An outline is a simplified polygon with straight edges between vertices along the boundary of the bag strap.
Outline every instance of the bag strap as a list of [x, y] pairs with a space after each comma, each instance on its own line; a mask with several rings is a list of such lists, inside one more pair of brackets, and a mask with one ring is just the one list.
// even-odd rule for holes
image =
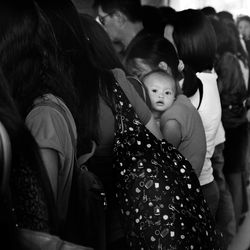
[[6, 193], [8, 188], [10, 175], [11, 169], [11, 145], [9, 137], [7, 132], [5, 128], [1, 122], [0, 123], [0, 145], [2, 161], [2, 167], [1, 172], [2, 176], [0, 184], [0, 190], [2, 194], [5, 194]]
[[77, 165], [82, 168], [83, 167], [86, 167], [84, 168], [88, 169], [87, 166], [84, 166], [84, 165], [94, 154], [96, 149], [96, 145], [95, 141], [92, 141], [92, 148], [90, 153], [87, 153], [80, 156], [77, 160]]
[[200, 82], [198, 87], [200, 95], [199, 106], [198, 104], [197, 110], [198, 110], [201, 104], [203, 96], [203, 86], [202, 82]]

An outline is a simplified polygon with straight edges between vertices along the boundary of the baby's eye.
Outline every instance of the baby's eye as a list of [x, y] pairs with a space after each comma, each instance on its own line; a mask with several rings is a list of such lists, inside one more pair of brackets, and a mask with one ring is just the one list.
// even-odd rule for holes
[[158, 91], [156, 89], [152, 89], [152, 92], [155, 93]]
[[170, 91], [166, 91], [165, 94], [168, 95], [172, 95], [172, 92]]

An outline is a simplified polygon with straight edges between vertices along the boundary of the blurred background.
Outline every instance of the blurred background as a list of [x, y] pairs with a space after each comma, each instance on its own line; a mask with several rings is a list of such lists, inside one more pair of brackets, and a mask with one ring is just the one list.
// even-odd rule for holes
[[[141, 0], [141, 1], [143, 5], [164, 6], [170, 6], [176, 10], [179, 11], [185, 9], [192, 8], [196, 9], [205, 7], [206, 6], [210, 6], [214, 7], [217, 12], [226, 10], [232, 13], [235, 19], [239, 15], [243, 14], [248, 15], [250, 15], [250, 0], [187, 0]], [[95, 15], [94, 11], [92, 7], [93, 0], [72, 0], [73, 2], [76, 6], [79, 12], [83, 13], [87, 13], [93, 15]]]

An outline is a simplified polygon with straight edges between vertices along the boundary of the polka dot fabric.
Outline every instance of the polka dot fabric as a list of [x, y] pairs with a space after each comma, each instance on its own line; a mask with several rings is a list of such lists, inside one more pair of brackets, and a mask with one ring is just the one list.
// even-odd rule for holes
[[117, 185], [117, 190], [116, 194], [121, 208], [127, 241], [130, 249], [141, 250], [152, 249], [156, 250], [177, 249], [204, 249], [213, 250], [225, 249], [223, 246], [223, 238], [220, 232], [215, 229], [215, 224], [203, 195], [197, 178], [189, 162], [170, 144], [164, 140], [160, 141], [155, 138], [139, 120], [132, 106], [120, 87], [116, 83], [114, 87], [116, 128], [114, 148], [114, 167], [116, 175]]

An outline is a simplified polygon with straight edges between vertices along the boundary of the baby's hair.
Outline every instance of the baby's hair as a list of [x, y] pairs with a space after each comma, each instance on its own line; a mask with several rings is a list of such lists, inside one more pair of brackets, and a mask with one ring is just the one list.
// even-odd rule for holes
[[142, 79], [143, 85], [144, 83], [145, 78], [146, 78], [151, 75], [156, 73], [157, 74], [161, 75], [165, 77], [169, 77], [169, 78], [173, 79], [173, 80], [175, 84], [175, 96], [177, 96], [183, 93], [182, 92], [182, 91], [178, 81], [169, 73], [166, 71], [162, 69], [158, 68], [158, 69], [153, 70], [144, 75]]

